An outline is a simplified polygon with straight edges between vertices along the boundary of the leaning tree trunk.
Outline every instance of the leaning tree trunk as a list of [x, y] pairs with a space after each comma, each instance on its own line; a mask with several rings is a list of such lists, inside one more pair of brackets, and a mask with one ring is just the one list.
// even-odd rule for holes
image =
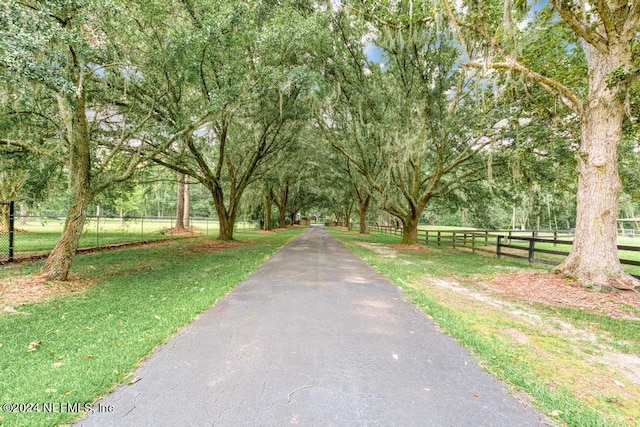
[[92, 198], [87, 192], [78, 198], [68, 211], [62, 236], [47, 259], [46, 263], [41, 272], [44, 277], [54, 280], [67, 280], [68, 276], [78, 245], [84, 226], [86, 219], [86, 211]]
[[50, 254], [41, 272], [44, 277], [53, 280], [66, 280], [85, 224], [87, 208], [95, 196], [90, 184], [90, 166], [91, 162], [89, 137], [85, 109], [84, 93], [80, 91], [80, 95], [75, 97], [75, 105], [72, 110], [69, 103], [64, 98], [59, 98], [60, 110], [66, 124], [70, 143], [70, 178], [69, 183], [71, 191], [70, 207], [68, 211], [63, 232], [61, 237]]
[[619, 89], [608, 87], [606, 78], [624, 62], [625, 58], [620, 58], [621, 53], [612, 48], [609, 53], [604, 54], [587, 45], [585, 49], [589, 71], [589, 92], [581, 117], [581, 142], [580, 151], [577, 156], [578, 166], [577, 214], [575, 238], [570, 254], [564, 262], [558, 267], [561, 272], [575, 277], [584, 283], [606, 288], [631, 289], [638, 286], [639, 282], [624, 271], [617, 255], [617, 236], [616, 223], [621, 185], [618, 170], [618, 146], [621, 139], [624, 114], [624, 102], [619, 95]]

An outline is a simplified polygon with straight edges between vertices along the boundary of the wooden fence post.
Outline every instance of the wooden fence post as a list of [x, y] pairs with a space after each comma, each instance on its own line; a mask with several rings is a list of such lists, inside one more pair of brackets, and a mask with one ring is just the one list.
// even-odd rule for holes
[[497, 237], [497, 244], [496, 249], [498, 258], [499, 257], [501, 257], [501, 243], [502, 237], [503, 236], [499, 235]]
[[528, 257], [529, 264], [532, 264], [534, 261], [534, 252], [535, 242], [535, 238], [532, 238], [529, 240]]

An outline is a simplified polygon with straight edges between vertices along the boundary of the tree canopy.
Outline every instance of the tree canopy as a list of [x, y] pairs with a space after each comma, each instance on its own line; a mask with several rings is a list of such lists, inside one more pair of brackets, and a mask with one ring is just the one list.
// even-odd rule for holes
[[[638, 98], [640, 1], [552, 1], [548, 2], [423, 0], [402, 2], [379, 0], [315, 2], [300, 0], [221, 1], [185, 0], [130, 2], [119, 0], [7, 1], [0, 5], [0, 197], [19, 201], [32, 208], [49, 199], [52, 186], [63, 187], [67, 225], [43, 272], [50, 277], [66, 278], [89, 207], [109, 203], [132, 210], [131, 197], [141, 188], [130, 181], [133, 177], [169, 176], [157, 168], [170, 169], [206, 189], [220, 226], [220, 239], [232, 239], [236, 218], [243, 209], [260, 211], [268, 228], [272, 209], [278, 208], [278, 226], [289, 224], [304, 210], [322, 211], [348, 223], [357, 214], [362, 233], [378, 209], [402, 223], [404, 243], [414, 243], [419, 221], [438, 220], [485, 227], [576, 228], [573, 252], [559, 269], [588, 283], [630, 289], [639, 284], [622, 270], [616, 255], [616, 221], [620, 208], [630, 215], [638, 211]], [[166, 190], [160, 183], [151, 192], [159, 207]]]

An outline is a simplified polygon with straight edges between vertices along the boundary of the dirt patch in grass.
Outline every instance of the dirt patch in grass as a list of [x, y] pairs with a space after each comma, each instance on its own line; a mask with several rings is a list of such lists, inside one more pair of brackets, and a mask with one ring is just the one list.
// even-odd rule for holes
[[358, 242], [356, 244], [366, 248], [375, 252], [387, 258], [397, 258], [397, 251], [388, 247], [391, 245], [386, 245], [378, 243]]
[[[406, 251], [427, 252], [431, 250], [426, 247], [419, 245], [391, 244], [372, 243], [364, 242], [357, 242], [356, 244], [371, 250], [387, 258], [398, 258], [398, 251]], [[413, 262], [405, 259], [398, 259], [398, 264], [408, 265], [413, 264]]]
[[274, 234], [278, 234], [274, 231], [270, 230], [260, 230], [258, 233], [260, 234], [269, 235]]
[[164, 229], [160, 231], [160, 234], [165, 235], [186, 235], [199, 234], [204, 232], [204, 230], [198, 228], [192, 227], [187, 227], [183, 228], [170, 228]]
[[612, 344], [615, 339], [607, 332], [594, 327], [574, 325], [560, 315], [554, 316], [539, 310], [541, 306], [563, 306], [593, 311], [601, 315], [608, 312], [626, 319], [631, 317], [628, 312], [616, 305], [620, 301], [630, 305], [637, 302], [637, 295], [623, 294], [599, 294], [579, 286], [574, 282], [557, 275], [531, 272], [499, 273], [494, 276], [480, 275], [462, 279], [425, 276], [412, 282], [411, 286], [422, 290], [439, 303], [456, 311], [472, 325], [475, 331], [489, 340], [499, 341], [511, 349], [518, 361], [526, 361], [550, 389], [567, 389], [578, 399], [607, 417], [614, 413], [631, 425], [637, 425], [640, 414], [640, 355], [618, 351]]
[[538, 302], [557, 306], [584, 309], [597, 314], [605, 314], [614, 317], [640, 320], [640, 293], [629, 292], [609, 293], [602, 293], [593, 291], [578, 284], [575, 280], [566, 278], [558, 274], [527, 272], [515, 272], [511, 273], [498, 273], [491, 279], [475, 277], [492, 290], [501, 294], [531, 302]]
[[12, 277], [0, 280], [0, 306], [4, 312], [15, 313], [14, 306], [29, 303], [42, 302], [55, 297], [80, 293], [93, 284], [92, 282], [77, 275], [71, 275], [68, 281], [62, 281], [46, 280], [42, 275], [37, 274], [33, 275]]

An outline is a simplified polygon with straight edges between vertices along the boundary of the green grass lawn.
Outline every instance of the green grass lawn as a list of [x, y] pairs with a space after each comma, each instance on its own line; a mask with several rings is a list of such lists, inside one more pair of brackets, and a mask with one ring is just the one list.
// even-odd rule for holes
[[[567, 244], [558, 244], [543, 242], [535, 242], [535, 249], [552, 250], [566, 252], [568, 253], [571, 249], [571, 246]], [[523, 256], [527, 256], [528, 242], [513, 239], [510, 244], [521, 248], [519, 249], [505, 249], [515, 254]], [[621, 260], [640, 261], [640, 251], [618, 250], [618, 256]], [[565, 256], [541, 253], [535, 252], [535, 258], [541, 260], [548, 260], [558, 264], [561, 263]], [[618, 245], [637, 246], [640, 244], [640, 239], [618, 238]], [[623, 268], [630, 274], [640, 275], [640, 266], [623, 264]], [[572, 240], [563, 237], [562, 240]]]
[[[399, 242], [398, 237], [376, 233], [366, 236], [330, 228], [331, 233], [342, 241], [355, 253], [395, 283], [411, 297], [413, 303], [434, 320], [436, 324], [479, 357], [481, 366], [507, 383], [516, 394], [526, 393], [533, 405], [563, 425], [576, 426], [615, 426], [640, 425], [640, 384], [628, 381], [616, 366], [603, 361], [621, 359], [640, 356], [640, 321], [590, 313], [581, 309], [531, 303], [525, 300], [510, 300], [485, 291], [481, 281], [500, 273], [539, 272], [549, 268], [542, 265], [529, 266], [526, 261], [484, 255], [448, 248], [431, 248], [425, 251], [404, 250], [393, 246]], [[456, 291], [446, 284], [456, 282]]]
[[[292, 228], [268, 235], [249, 231], [237, 233], [236, 239], [245, 244], [235, 247], [218, 249], [207, 246], [208, 238], [184, 239], [147, 246], [78, 256], [74, 262], [73, 273], [95, 282], [82, 294], [62, 297], [43, 303], [15, 307], [23, 314], [0, 313], [0, 403], [34, 402], [90, 403], [111, 390], [116, 384], [129, 382], [139, 361], [227, 292], [287, 241], [301, 232], [303, 228]], [[70, 422], [82, 415], [77, 413], [8, 413], [0, 411], [0, 425], [31, 426], [46, 426]], [[4, 278], [35, 272], [42, 266], [39, 262], [0, 267], [0, 277]]]
[[[122, 220], [118, 218], [89, 218], [86, 223], [79, 244], [79, 248], [85, 248], [100, 247], [117, 244], [185, 237], [191, 237], [197, 235], [217, 235], [219, 228], [218, 220], [207, 218], [199, 218], [191, 219], [189, 232], [183, 233], [176, 233], [173, 229], [175, 220], [169, 218], [165, 219], [147, 218], [126, 218]], [[60, 237], [63, 229], [64, 219], [48, 219], [30, 218], [26, 223], [15, 225], [18, 231], [14, 237], [14, 250], [16, 258], [39, 253], [46, 253], [52, 249]], [[239, 220], [236, 224], [236, 230], [243, 230], [255, 228], [255, 223]]]
[[[438, 247], [436, 231], [469, 231], [474, 229], [472, 228], [431, 226], [419, 225], [418, 238], [420, 243], [427, 244], [426, 238], [429, 238], [428, 247]], [[531, 231], [525, 232], [513, 229], [512, 234], [514, 238], [510, 240], [502, 239], [503, 244], [510, 244], [519, 248], [504, 248], [502, 252], [520, 256], [527, 257], [529, 241], [516, 239], [519, 237], [531, 237]], [[476, 236], [473, 245], [477, 248], [496, 253], [497, 238], [495, 234], [489, 235], [485, 238], [482, 234]], [[568, 253], [572, 248], [569, 244], [558, 243], [536, 242], [535, 249], [560, 251]], [[566, 256], [536, 252], [535, 259], [560, 264]], [[640, 251], [618, 250], [619, 259], [640, 262]], [[618, 236], [618, 245], [632, 246], [640, 248], [640, 237], [635, 238], [631, 237]], [[440, 247], [452, 247], [452, 233], [442, 233]], [[623, 263], [623, 267], [629, 274], [640, 275], [640, 267]], [[537, 237], [543, 239], [554, 239], [553, 232], [540, 232]], [[560, 241], [572, 241], [574, 237], [564, 234], [559, 234], [556, 238]], [[466, 237], [465, 245], [472, 246], [472, 234]], [[456, 244], [460, 246], [464, 236], [460, 232], [455, 239], [459, 240]], [[396, 231], [396, 240], [401, 239], [400, 231]], [[504, 231], [498, 234], [506, 235]]]

